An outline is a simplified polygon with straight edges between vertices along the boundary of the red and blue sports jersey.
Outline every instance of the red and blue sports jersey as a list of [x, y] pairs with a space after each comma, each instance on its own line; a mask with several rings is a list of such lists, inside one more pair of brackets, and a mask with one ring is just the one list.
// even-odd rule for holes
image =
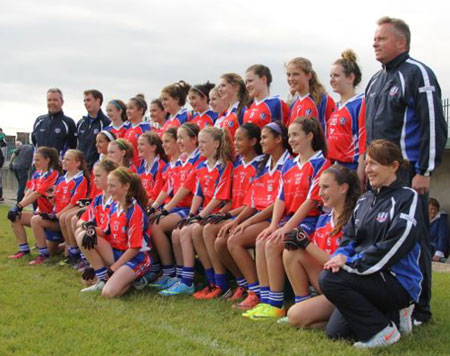
[[51, 213], [53, 209], [53, 204], [49, 199], [53, 198], [54, 191], [54, 187], [56, 183], [59, 176], [58, 172], [52, 169], [46, 172], [40, 171], [34, 172], [31, 178], [26, 185], [28, 189], [40, 193], [37, 203], [39, 212], [44, 213]]
[[95, 179], [94, 169], [95, 165], [103, 159], [104, 155], [101, 154], [99, 159], [93, 166], [91, 170], [89, 185], [89, 193], [88, 197], [93, 200], [96, 196], [103, 193], [97, 186], [94, 179]]
[[251, 187], [244, 201], [244, 204], [253, 208], [259, 211], [263, 210], [274, 203], [279, 193], [279, 186], [282, 169], [286, 162], [291, 156], [287, 150], [286, 150], [271, 170], [272, 157], [270, 157], [263, 169], [259, 169], [251, 183]]
[[80, 218], [81, 221], [87, 222], [91, 221], [95, 221], [97, 227], [104, 231], [107, 229], [109, 211], [114, 200], [110, 197], [106, 200], [104, 194], [98, 194], [93, 200], [91, 204], [87, 207], [85, 211]]
[[141, 159], [139, 156], [137, 148], [138, 146], [138, 140], [140, 136], [141, 135], [146, 132], [151, 130], [150, 124], [147, 122], [143, 121], [135, 125], [130, 124], [123, 137], [126, 140], [133, 146], [133, 164], [137, 166], [139, 166]]
[[149, 228], [148, 218], [143, 208], [133, 199], [131, 204], [126, 210], [122, 209], [117, 201], [113, 202], [109, 211], [107, 226], [105, 232], [110, 243], [113, 248], [119, 250], [124, 251], [131, 248], [136, 249], [140, 249], [140, 251], [147, 251], [150, 249]]
[[[164, 187], [166, 187], [166, 183], [169, 187], [170, 183], [171, 176], [176, 173], [175, 172], [176, 162], [168, 162], [163, 168], [161, 174], [162, 181], [164, 186], [160, 189], [164, 191]], [[166, 204], [170, 201], [171, 197], [169, 196], [165, 201], [164, 203]]]
[[316, 229], [311, 239], [318, 247], [329, 254], [333, 254], [338, 247], [339, 246], [339, 242], [342, 236], [342, 230], [335, 235], [331, 235], [331, 232], [334, 227], [332, 217], [332, 213], [328, 214], [324, 214], [319, 217], [316, 225]]
[[117, 127], [112, 124], [112, 123], [103, 129], [110, 132], [114, 134], [116, 138], [124, 138], [127, 132], [131, 125], [129, 121], [126, 121], [119, 126]]
[[[277, 198], [285, 202], [285, 215], [289, 216], [294, 214], [303, 203], [308, 199], [314, 200], [320, 202], [319, 191], [319, 180], [321, 173], [331, 165], [330, 161], [323, 156], [322, 151], [317, 151], [309, 160], [302, 165], [300, 162], [300, 155], [287, 161], [283, 168], [280, 183], [280, 192]], [[318, 209], [314, 208], [307, 216], [317, 216], [320, 214]]]
[[221, 113], [214, 112], [217, 116], [217, 118], [214, 123], [214, 126], [218, 128], [222, 128], [222, 124], [225, 117], [227, 111], [225, 111]]
[[174, 196], [181, 187], [185, 187], [191, 191], [191, 193], [180, 201], [176, 207], [190, 207], [192, 202], [193, 193], [195, 192], [195, 184], [196, 182], [195, 169], [199, 163], [205, 159], [204, 157], [200, 155], [198, 149], [196, 149], [186, 158], [180, 157], [175, 164], [175, 167], [172, 169], [171, 176], [164, 186], [163, 190], [167, 193]]
[[148, 198], [155, 201], [164, 184], [162, 176], [162, 172], [166, 164], [158, 155], [149, 166], [145, 160], [142, 160], [141, 164], [136, 168], [136, 172], [139, 176], [144, 187], [147, 193]]
[[86, 198], [87, 194], [87, 180], [84, 176], [83, 172], [81, 171], [75, 175], [69, 178], [67, 177], [67, 173], [64, 175], [59, 177], [56, 183], [54, 198], [55, 207], [54, 209], [55, 213], [59, 213], [62, 209], [69, 205], [75, 206], [80, 199]]
[[208, 126], [214, 126], [214, 124], [218, 116], [218, 114], [213, 111], [214, 110], [209, 109], [208, 110], [202, 113], [198, 113], [198, 112], [194, 113], [193, 118], [192, 116], [191, 122], [196, 124], [202, 129]]
[[256, 176], [258, 170], [258, 166], [264, 156], [262, 155], [256, 157], [251, 161], [246, 164], [242, 156], [237, 157], [234, 163], [232, 181], [232, 195], [231, 193], [232, 210], [241, 207], [244, 203], [245, 198], [247, 194], [250, 189], [252, 179]]
[[[218, 160], [213, 168], [209, 168], [206, 159], [198, 164], [195, 170], [196, 182], [196, 188], [195, 195], [203, 198], [202, 207], [206, 207], [212, 199], [225, 200], [229, 200], [231, 193], [231, 186], [232, 166], [231, 162], [224, 163]], [[218, 207], [213, 213], [218, 211], [220, 208]]]
[[157, 122], [151, 121], [149, 123], [151, 127], [151, 130], [157, 133], [160, 138], [162, 138], [163, 133], [165, 132], [164, 125], [165, 124], [161, 125]]
[[166, 121], [162, 129], [163, 131], [164, 132], [171, 127], [179, 127], [185, 123], [191, 120], [191, 114], [186, 108], [182, 108], [173, 116], [169, 116], [169, 117]]
[[325, 94], [321, 94], [319, 105], [316, 105], [312, 96], [309, 94], [303, 97], [298, 96], [295, 100], [291, 106], [289, 120], [286, 126], [289, 126], [296, 118], [303, 117], [312, 117], [317, 119], [321, 125], [323, 132], [327, 132], [326, 129], [327, 122], [335, 108], [335, 103], [333, 99], [329, 96]]
[[366, 133], [365, 114], [366, 108], [364, 94], [360, 94], [355, 96], [334, 111], [328, 121], [327, 126], [327, 134], [328, 158], [333, 161], [358, 163], [359, 156], [365, 154], [366, 146]]
[[283, 100], [276, 96], [268, 97], [263, 99], [259, 102], [255, 99], [249, 108], [245, 112], [243, 119], [243, 123], [252, 123], [262, 128], [269, 123], [274, 121], [278, 121], [284, 123], [289, 120], [289, 107]]
[[237, 102], [228, 110], [226, 112], [221, 123], [221, 127], [219, 128], [225, 129], [229, 132], [232, 140], [234, 140], [234, 137], [237, 130], [239, 126], [239, 119], [237, 116], [237, 109], [239, 105], [239, 102]]

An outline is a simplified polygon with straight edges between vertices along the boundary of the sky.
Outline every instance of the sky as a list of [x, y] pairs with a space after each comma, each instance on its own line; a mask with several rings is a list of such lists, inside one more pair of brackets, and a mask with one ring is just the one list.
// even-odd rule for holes
[[439, 80], [443, 98], [450, 97], [450, 59], [448, 43], [450, 36], [449, 6], [445, 2], [430, 0], [425, 2], [416, 0], [402, 1], [335, 1], [237, 0], [217, 1], [191, 0], [187, 1], [119, 0], [64, 0], [0, 0], [0, 126], [8, 135], [18, 131], [30, 131], [37, 116], [46, 113], [46, 90], [51, 87], [60, 87], [64, 93], [64, 113], [77, 121], [86, 113], [83, 104], [83, 90], [95, 88], [103, 92], [106, 101], [116, 98], [126, 101], [137, 93], [144, 93], [148, 100], [158, 97], [163, 86], [183, 79], [191, 84], [199, 84], [208, 80], [215, 83], [222, 73], [233, 72], [244, 75], [246, 68], [255, 63], [266, 64], [271, 70], [274, 78], [270, 94], [286, 96], [288, 89], [286, 81], [284, 64], [294, 57], [305, 57], [310, 59], [321, 81], [334, 98], [328, 81], [330, 67], [344, 49], [351, 48], [357, 53], [364, 78], [357, 91], [363, 91], [368, 80], [381, 67], [374, 57], [372, 45], [377, 19], [385, 15], [401, 18], [409, 24], [412, 34], [410, 56], [423, 62], [432, 68]]

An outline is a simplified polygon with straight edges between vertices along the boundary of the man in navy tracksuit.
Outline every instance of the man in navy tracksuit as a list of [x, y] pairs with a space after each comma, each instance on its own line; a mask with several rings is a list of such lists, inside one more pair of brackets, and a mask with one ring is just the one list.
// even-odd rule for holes
[[[402, 20], [385, 17], [378, 20], [378, 28], [375, 34], [373, 46], [375, 50], [376, 59], [383, 64], [383, 68], [371, 78], [366, 89], [366, 118], [367, 144], [376, 139], [387, 139], [397, 144], [401, 149], [403, 157], [410, 162], [410, 169], [403, 171], [402, 174], [407, 183], [420, 194], [419, 204], [426, 218], [427, 214], [427, 201], [431, 174], [440, 164], [447, 139], [447, 128], [442, 109], [440, 87], [432, 70], [422, 63], [409, 57], [410, 32], [407, 24]], [[428, 321], [431, 316], [430, 306], [431, 292], [431, 257], [428, 219], [424, 218], [421, 241], [421, 268], [424, 276], [421, 295], [414, 311], [414, 317], [416, 325]]]
[[103, 96], [100, 91], [93, 89], [84, 91], [84, 103], [88, 114], [78, 121], [77, 125], [78, 139], [78, 149], [82, 151], [90, 170], [99, 157], [96, 146], [96, 135], [105, 127], [109, 125], [110, 121], [106, 115], [102, 112], [101, 107], [103, 100]]

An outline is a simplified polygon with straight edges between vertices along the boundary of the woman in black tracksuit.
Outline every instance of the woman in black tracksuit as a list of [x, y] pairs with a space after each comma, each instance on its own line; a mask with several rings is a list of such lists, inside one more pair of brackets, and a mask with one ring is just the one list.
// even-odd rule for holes
[[[353, 337], [358, 341], [353, 346], [364, 348], [387, 346], [399, 340], [400, 334], [412, 332], [411, 315], [413, 307], [412, 302], [418, 300], [422, 276], [418, 263], [420, 252], [419, 241], [421, 226], [424, 222], [421, 210], [418, 205], [418, 194], [413, 190], [405, 186], [397, 177], [397, 172], [406, 165], [398, 146], [387, 140], [374, 140], [367, 150], [365, 171], [371, 187], [358, 201], [352, 217], [343, 232], [343, 237], [337, 250], [325, 265], [319, 281], [323, 293], [337, 307], [327, 326], [328, 336], [332, 338]], [[399, 322], [400, 332], [397, 327], [392, 321]]]

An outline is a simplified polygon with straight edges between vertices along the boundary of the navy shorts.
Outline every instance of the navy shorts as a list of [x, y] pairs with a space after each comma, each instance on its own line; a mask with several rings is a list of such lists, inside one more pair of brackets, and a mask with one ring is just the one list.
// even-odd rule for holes
[[44, 229], [46, 240], [57, 243], [63, 242], [64, 240], [61, 232], [56, 232], [48, 229]]
[[171, 214], [176, 214], [178, 215], [183, 219], [187, 218], [189, 214], [190, 208], [180, 207], [175, 207], [168, 212]]
[[[137, 278], [142, 276], [150, 269], [151, 265], [151, 260], [147, 252], [139, 252], [136, 256], [123, 265], [130, 267], [135, 273]], [[114, 261], [116, 261], [122, 256], [125, 251], [119, 250], [113, 248]]]

